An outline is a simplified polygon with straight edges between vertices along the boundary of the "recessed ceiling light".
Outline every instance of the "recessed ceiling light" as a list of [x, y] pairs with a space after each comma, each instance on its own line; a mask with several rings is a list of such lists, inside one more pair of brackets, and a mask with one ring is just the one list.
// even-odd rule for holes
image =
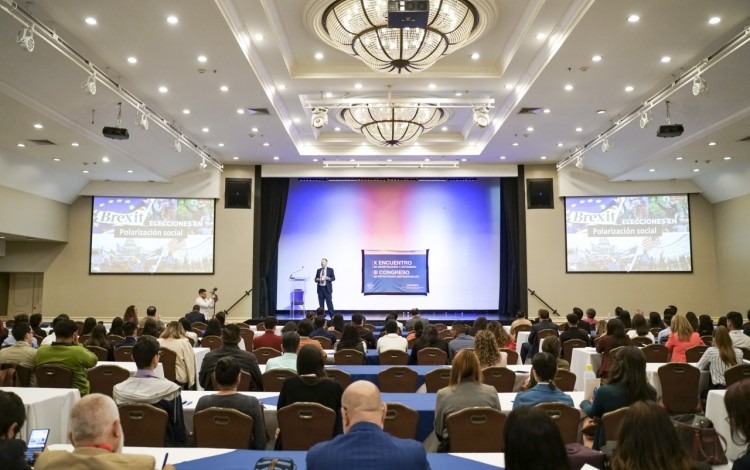
[[462, 158], [461, 160], [462, 162], [466, 162], [468, 160], [466, 158]]
[[229, 90], [228, 86], [224, 85], [223, 84], [220, 88], [220, 91], [225, 92], [227, 92]]
[[18, 142], [17, 147], [24, 148], [25, 146], [26, 145], [22, 143], [19, 143]]
[[507, 157], [504, 155], [503, 155], [499, 157], [501, 160], [505, 160]]
[[263, 41], [264, 39], [264, 35], [260, 33], [258, 33], [254, 35], [254, 39], [257, 41]]
[[539, 33], [536, 35], [536, 39], [538, 40], [542, 40], [546, 38], [546, 34], [544, 33]]
[[132, 56], [127, 58], [127, 62], [131, 64], [136, 64], [138, 61], [136, 57], [135, 57]]
[[708, 22], [710, 25], [714, 25], [719, 23], [721, 22], [721, 18], [719, 17], [711, 17]]
[[547, 157], [543, 155], [543, 156], [540, 157], [541, 160], [546, 160], [547, 158]]
[[640, 16], [636, 15], [637, 14], [631, 14], [627, 19], [627, 21], [632, 23], [636, 23], [640, 20]]
[[207, 62], [207, 57], [204, 55], [199, 55], [197, 58], [198, 62], [203, 63]]
[[628, 92], [632, 92], [634, 89], [634, 87], [629, 85], [625, 87], [625, 91]]
[[605, 114], [606, 112], [606, 110], [602, 109], [600, 109], [595, 112], [598, 114]]
[[584, 130], [580, 127], [578, 127], [574, 130], [577, 132], [581, 132]]
[[159, 92], [162, 93], [166, 93], [168, 92], [168, 88], [165, 86], [160, 86], [158, 89]]
[[671, 57], [669, 56], [664, 56], [659, 60], [663, 63], [669, 63], [671, 61]]
[[336, 127], [333, 129], [337, 132], [340, 132], [341, 128], [340, 127]]
[[236, 112], [239, 114], [244, 114], [245, 112], [245, 110], [241, 108], [238, 108]]
[[190, 109], [186, 109], [188, 108], [182, 110], [182, 112], [183, 114], [188, 115], [191, 113]]
[[428, 83], [428, 88], [433, 90], [437, 87], [435, 83], [430, 83], [429, 85]]
[[518, 142], [514, 142], [513, 144], [512, 142], [512, 146], [516, 147], [520, 145], [519, 144]]
[[480, 58], [480, 54], [475, 52], [471, 54], [471, 59], [474, 60], [478, 60]]
[[532, 127], [528, 127], [527, 126], [526, 131], [531, 132], [535, 131], [534, 130], [534, 128]]
[[234, 156], [233, 159], [234, 160], [239, 160], [239, 157], [238, 156]]
[[602, 56], [600, 55], [594, 55], [591, 60], [594, 62], [600, 62], [602, 60]]
[[110, 160], [108, 156], [103, 156], [101, 160], [102, 160], [102, 162], [106, 163], [110, 162]]
[[458, 97], [460, 97], [464, 94], [461, 92], [455, 92], [455, 96]]
[[419, 142], [414, 142], [414, 144], [412, 144], [416, 147], [419, 147], [420, 146]]
[[653, 168], [651, 168], [647, 171], [651, 172], [655, 172], [656, 170]]
[[324, 54], [320, 52], [317, 52], [314, 57], [318, 60], [322, 60], [324, 58]]
[[202, 130], [202, 132], [206, 133], [209, 132], [209, 128], [207, 127], [203, 127]]
[[219, 147], [223, 147], [226, 145], [223, 143], [219, 143], [218, 145]]
[[717, 144], [716, 142], [712, 141], [708, 143], [708, 146], [716, 146]]
[[444, 126], [440, 129], [444, 132], [448, 131], [448, 127], [446, 126]]
[[266, 147], [270, 146], [270, 143], [266, 142], [265, 143], [264, 141], [263, 146]]
[[723, 159], [726, 160], [730, 160], [733, 158], [730, 156], [724, 156]]
[[679, 161], [683, 160], [683, 157], [679, 156], [675, 158], [678, 162]]
[[178, 23], [179, 21], [177, 17], [173, 15], [166, 17], [166, 21], [170, 24], [174, 25]]
[[284, 91], [282, 90], [286, 90], [286, 88], [287, 88], [285, 84], [279, 84], [278, 87], [278, 89]]
[[324, 96], [327, 98], [330, 98], [334, 95], [330, 92], [326, 92]]
[[95, 25], [97, 24], [97, 20], [93, 17], [86, 17], [85, 20], [86, 24], [91, 25]]
[[82, 173], [87, 174], [89, 173], [89, 170], [82, 170]]
[[699, 168], [695, 168], [694, 167], [693, 172], [699, 172], [700, 170]]
[[299, 124], [301, 122], [300, 118], [293, 118], [293, 121], [295, 124]]
[[355, 162], [356, 160], [352, 158], [351, 160], [350, 158], [350, 162]]
[[354, 87], [356, 88], [354, 89], [362, 89], [363, 87], [364, 86], [360, 83], [355, 83]]
[[128, 174], [132, 174], [133, 172], [133, 170], [128, 170], [126, 171]]
[[317, 158], [313, 158], [312, 161], [314, 162], [318, 162], [318, 159]]
[[257, 133], [260, 130], [256, 127], [252, 127], [251, 130], [251, 132]]
[[424, 160], [425, 162], [429, 162], [431, 160], [429, 158], [425, 158]]
[[514, 85], [510, 83], [508, 83], [504, 86], [506, 90], [512, 90], [514, 87]]
[[389, 162], [392, 162], [392, 159], [388, 159], [385, 161]]
[[43, 125], [38, 123], [36, 125], [35, 123], [33, 127], [37, 129], [43, 129]]
[[562, 142], [558, 142], [557, 145], [557, 147], [562, 147], [563, 145], [563, 143]]
[[545, 108], [543, 111], [544, 114], [548, 114], [552, 111], [548, 108]]
[[574, 88], [572, 84], [566, 84], [564, 87], [565, 90], [568, 91], [572, 91]]
[[274, 156], [273, 159], [274, 160], [279, 160], [279, 157], [278, 156]]
[[71, 146], [75, 147], [79, 147], [79, 143], [77, 142], [73, 142], [72, 141]]
[[56, 157], [52, 159], [54, 160], [52, 161], [59, 162], [61, 161], [61, 159]]

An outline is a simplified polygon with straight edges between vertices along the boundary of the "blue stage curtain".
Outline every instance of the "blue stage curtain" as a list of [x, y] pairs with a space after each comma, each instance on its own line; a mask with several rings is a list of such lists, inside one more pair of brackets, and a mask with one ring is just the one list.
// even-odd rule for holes
[[278, 246], [286, 208], [289, 189], [289, 178], [261, 178], [260, 225], [256, 230], [260, 233], [260, 251], [259, 256], [260, 262], [259, 285], [259, 312], [261, 317], [276, 314], [277, 300]]
[[519, 225], [519, 178], [515, 177], [501, 178], [501, 189], [500, 246], [500, 273], [499, 312], [501, 317], [514, 315], [522, 307], [521, 300], [521, 238], [522, 231]]

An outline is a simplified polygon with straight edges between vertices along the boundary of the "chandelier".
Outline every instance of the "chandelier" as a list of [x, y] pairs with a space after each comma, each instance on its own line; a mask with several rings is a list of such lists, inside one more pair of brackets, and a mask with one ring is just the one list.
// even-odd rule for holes
[[338, 115], [338, 119], [354, 131], [364, 135], [369, 142], [378, 145], [392, 147], [415, 142], [421, 135], [446, 121], [449, 115], [447, 110], [433, 105], [406, 103], [390, 103], [386, 105], [368, 104], [354, 104], [341, 110]]
[[473, 39], [472, 35], [477, 29], [479, 18], [477, 8], [467, 0], [430, 0], [427, 28], [387, 28], [388, 2], [384, 0], [337, 0], [326, 9], [322, 17], [322, 25], [332, 44], [339, 49], [360, 59], [373, 69], [382, 72], [417, 72], [427, 69], [444, 56], [467, 44]]

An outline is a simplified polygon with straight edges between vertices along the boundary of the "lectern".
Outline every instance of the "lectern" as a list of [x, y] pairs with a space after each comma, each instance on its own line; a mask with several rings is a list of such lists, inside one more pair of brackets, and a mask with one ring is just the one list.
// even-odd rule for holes
[[306, 310], [305, 305], [305, 298], [306, 286], [309, 279], [308, 277], [290, 277], [290, 316], [292, 320], [295, 319], [295, 314], [297, 311], [301, 311], [301, 318], [304, 318]]

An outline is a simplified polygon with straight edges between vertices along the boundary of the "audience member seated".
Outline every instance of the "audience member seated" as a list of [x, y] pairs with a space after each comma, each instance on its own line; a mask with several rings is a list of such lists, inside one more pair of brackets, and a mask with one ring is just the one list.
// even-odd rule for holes
[[530, 356], [532, 357], [539, 351], [540, 341], [538, 335], [541, 330], [549, 330], [553, 331], [556, 337], [558, 334], [558, 327], [549, 317], [549, 311], [545, 309], [538, 309], [539, 321], [537, 324], [533, 325], [528, 338], [528, 342], [523, 344], [521, 350], [521, 359], [522, 363], [526, 363], [526, 358]]
[[[66, 314], [61, 314], [54, 318], [51, 325], [53, 330], [44, 338], [42, 342], [39, 346], [46, 345], [51, 345], [56, 339], [55, 332], [54, 334], [54, 329], [57, 324], [60, 320], [69, 320], [69, 316]], [[76, 330], [77, 332], [77, 327]]]
[[733, 311], [726, 314], [727, 327], [734, 347], [741, 348], [750, 348], [750, 336], [745, 335], [742, 328], [742, 315], [738, 312]]
[[595, 309], [591, 308], [588, 308], [585, 313], [585, 317], [581, 319], [589, 325], [589, 330], [593, 329], [595, 326], [597, 322], [596, 318], [596, 313]]
[[484, 316], [478, 316], [473, 323], [469, 334], [474, 337], [476, 337], [476, 334], [480, 331], [486, 330], [488, 325], [488, 319]]
[[527, 318], [525, 313], [522, 311], [518, 311], [516, 315], [516, 319], [511, 323], [510, 327], [510, 333], [513, 337], [515, 342], [516, 334], [516, 328], [519, 326], [527, 326], [531, 327], [533, 325], [531, 321]]
[[602, 355], [602, 362], [596, 376], [606, 379], [609, 372], [615, 360], [610, 353], [611, 350], [622, 346], [627, 346], [632, 344], [625, 332], [623, 323], [618, 318], [612, 318], [607, 324], [607, 334], [599, 338], [596, 344], [596, 351]]
[[347, 388], [342, 397], [342, 406], [343, 434], [329, 441], [317, 444], [308, 451], [306, 458], [306, 466], [308, 470], [352, 469], [392, 469], [401, 468], [413, 470], [426, 470], [430, 468], [423, 445], [413, 440], [396, 438], [383, 431], [383, 427], [387, 409], [386, 405], [382, 402], [379, 389], [369, 381], [356, 381]]
[[655, 342], [659, 344], [665, 345], [669, 337], [672, 333], [671, 322], [674, 315], [676, 315], [676, 310], [673, 310], [672, 307], [668, 307], [668, 308], [664, 310], [663, 317], [664, 328], [658, 334]]
[[439, 390], [436, 397], [434, 430], [437, 437], [440, 442], [439, 451], [446, 452], [449, 447], [449, 438], [446, 420], [450, 414], [471, 407], [484, 406], [493, 408], [499, 411], [501, 410], [497, 391], [493, 386], [481, 383], [481, 371], [478, 358], [471, 349], [463, 349], [458, 351], [452, 363], [449, 386], [443, 388]]
[[295, 332], [298, 330], [297, 323], [293, 321], [287, 321], [281, 331], [281, 334], [292, 331]]
[[[634, 346], [625, 346], [618, 355], [618, 359], [610, 372], [610, 379], [609, 383], [599, 388], [593, 401], [585, 400], [579, 404], [582, 410], [597, 422], [604, 414], [632, 404], [639, 401], [650, 400], [656, 400], [657, 396], [654, 388], [648, 383], [646, 375], [646, 360], [642, 351]], [[594, 449], [598, 449], [605, 443], [601, 426], [597, 426], [595, 434], [594, 443]]]
[[709, 315], [704, 314], [699, 316], [699, 326], [697, 331], [701, 337], [706, 336], [713, 336], [714, 327], [712, 319]]
[[412, 340], [413, 339], [415, 340], [420, 338], [423, 333], [425, 327], [424, 323], [420, 322], [417, 322], [409, 333], [408, 333], [406, 338], [407, 342]]
[[230, 324], [225, 327], [222, 336], [223, 343], [221, 347], [213, 351], [208, 352], [204, 358], [200, 370], [199, 382], [205, 390], [213, 390], [211, 378], [217, 363], [219, 359], [229, 356], [234, 357], [242, 370], [250, 374], [252, 379], [252, 389], [256, 391], [263, 391], [262, 375], [255, 354], [239, 348], [240, 330], [236, 325]]
[[[555, 358], [558, 371], [559, 370], [569, 370], [570, 366], [569, 362], [561, 357], [561, 345], [558, 337], [550, 337], [544, 340], [542, 347], [542, 351], [550, 354]], [[527, 378], [521, 389], [525, 391], [536, 386], [537, 382], [534, 374], [530, 374], [529, 378]]]
[[515, 409], [509, 414], [506, 423], [504, 437], [504, 470], [569, 470], [570, 466], [567, 455], [566, 448], [559, 430], [548, 414], [540, 408], [526, 406]]
[[195, 410], [195, 414], [207, 408], [216, 407], [233, 409], [253, 418], [253, 440], [251, 449], [264, 450], [266, 445], [266, 434], [263, 410], [258, 398], [238, 393], [237, 389], [240, 381], [240, 374], [241, 370], [236, 360], [230, 356], [222, 357], [217, 363], [214, 374], [219, 390], [216, 394], [203, 396], [198, 400]]
[[[713, 341], [712, 346], [707, 349], [701, 357], [697, 365], [699, 369], [710, 370], [710, 382], [709, 389], [722, 389], [726, 388], [726, 383], [724, 374], [726, 370], [743, 362], [743, 354], [740, 349], [734, 348], [727, 329], [723, 327], [717, 327], [713, 333]], [[707, 397], [708, 389], [702, 392], [703, 398]]]
[[96, 324], [92, 330], [89, 338], [84, 344], [84, 346], [93, 346], [102, 348], [107, 351], [107, 361], [114, 361], [114, 350], [112, 345], [107, 339], [107, 331], [103, 324]]
[[366, 319], [364, 315], [357, 313], [353, 313], [351, 319], [351, 323], [357, 327], [360, 338], [365, 341], [367, 348], [371, 349], [375, 349], [377, 346], [376, 340], [374, 337], [373, 333], [364, 327]]
[[27, 448], [24, 440], [17, 438], [26, 420], [26, 415], [25, 406], [21, 398], [13, 392], [0, 390], [0, 423], [0, 468], [4, 470], [29, 470], [30, 468], [26, 461], [26, 452]]
[[689, 457], [677, 436], [673, 423], [665, 409], [652, 401], [646, 401], [633, 403], [624, 415], [617, 443], [611, 463], [611, 470], [691, 470], [699, 468]]
[[654, 337], [650, 330], [649, 325], [647, 321], [644, 316], [640, 313], [636, 313], [633, 317], [632, 322], [632, 329], [626, 332], [627, 336], [632, 339], [637, 338], [645, 338], [649, 339], [654, 343]]
[[199, 339], [197, 333], [191, 330], [191, 326], [189, 322], [186, 318], [183, 317], [177, 320], [182, 327], [185, 335], [189, 340], [192, 339], [192, 345], [199, 345]]
[[679, 315], [675, 315], [672, 319], [671, 325], [672, 331], [666, 344], [671, 354], [671, 362], [687, 362], [686, 355], [686, 350], [694, 346], [698, 346], [704, 344], [697, 332], [695, 332], [686, 317]]
[[157, 321], [151, 317], [145, 317], [144, 326], [141, 331], [141, 336], [151, 336], [158, 339], [162, 332], [159, 328]]
[[461, 321], [457, 321], [452, 324], [452, 330], [455, 338], [449, 342], [449, 359], [453, 359], [460, 350], [467, 348], [474, 348], [474, 338], [468, 334], [468, 326]]
[[384, 329], [386, 334], [377, 340], [377, 349], [378, 353], [393, 350], [398, 350], [406, 352], [408, 348], [408, 341], [398, 333], [398, 326], [395, 320], [388, 320], [385, 325]]
[[507, 353], [503, 352], [499, 352], [493, 333], [485, 329], [477, 332], [474, 341], [474, 351], [478, 358], [481, 369], [498, 366], [505, 367], [507, 364]]
[[410, 317], [405, 324], [406, 329], [410, 330], [414, 329], [417, 323], [422, 323], [423, 328], [430, 324], [428, 319], [421, 316], [420, 312], [418, 308], [412, 308], [410, 311]]
[[297, 332], [300, 337], [300, 348], [307, 345], [310, 345], [317, 348], [322, 356], [325, 358], [328, 357], [321, 345], [318, 341], [311, 338], [310, 335], [314, 329], [312, 321], [306, 318], [299, 322]]
[[121, 317], [117, 316], [118, 317], [114, 317], [111, 323], [110, 328], [108, 335], [115, 335], [120, 336], [124, 338], [125, 337], [124, 326], [125, 322]]
[[268, 359], [266, 366], [266, 371], [277, 369], [287, 369], [296, 372], [297, 362], [297, 352], [299, 348], [300, 336], [295, 332], [288, 332], [283, 334], [282, 339], [282, 355], [278, 357]]
[[216, 336], [221, 337], [222, 333], [222, 324], [218, 319], [214, 318], [208, 321], [207, 326], [204, 332], [204, 336]]
[[114, 350], [124, 346], [134, 346], [136, 342], [137, 338], [135, 336], [137, 329], [136, 325], [130, 322], [125, 322], [123, 326], [124, 339], [121, 341], [114, 345]]
[[334, 315], [331, 321], [331, 325], [328, 329], [332, 331], [337, 331], [342, 334], [345, 324], [343, 316], [344, 315], [338, 314], [334, 314]]
[[731, 432], [731, 438], [736, 444], [745, 446], [745, 452], [734, 463], [732, 470], [746, 470], [750, 469], [750, 431], [750, 402], [748, 398], [750, 395], [750, 380], [742, 380], [730, 386], [725, 393], [724, 400]]
[[[16, 363], [21, 366], [34, 370], [37, 350], [32, 347], [33, 332], [28, 323], [18, 322], [13, 325], [11, 333], [16, 341], [13, 345], [0, 350], [0, 363]], [[35, 377], [33, 373], [30, 379], [31, 381], [30, 386], [34, 386], [35, 382]]]
[[337, 351], [345, 349], [354, 349], [366, 355], [367, 350], [367, 346], [365, 341], [360, 337], [358, 327], [352, 324], [347, 324], [344, 328], [341, 339], [334, 345], [334, 349]]
[[516, 350], [516, 344], [512, 337], [508, 334], [501, 323], [493, 320], [494, 321], [489, 322], [487, 329], [492, 332], [495, 338], [496, 344], [498, 348], [503, 348], [507, 349]]
[[414, 365], [418, 364], [418, 358], [417, 356], [419, 351], [425, 348], [438, 348], [446, 353], [446, 360], [449, 354], [448, 343], [444, 340], [440, 338], [437, 329], [434, 325], [429, 325], [424, 330], [421, 337], [414, 342], [410, 353], [409, 364]]
[[38, 336], [42, 338], [46, 337], [47, 335], [46, 331], [40, 327], [42, 323], [43, 318], [41, 313], [33, 313], [29, 318], [29, 323], [32, 329], [34, 335]]
[[115, 385], [113, 389], [114, 400], [118, 405], [129, 403], [144, 403], [153, 405], [167, 412], [168, 416], [168, 424], [165, 439], [166, 447], [182, 447], [187, 445], [187, 432], [185, 428], [180, 386], [164, 378], [158, 376], [154, 371], [159, 363], [159, 344], [156, 338], [149, 336], [140, 336], [133, 349], [133, 356], [137, 369], [136, 373], [125, 381]]
[[328, 331], [326, 319], [325, 315], [319, 315], [314, 318], [313, 322], [314, 330], [310, 334], [311, 339], [318, 336], [327, 338], [331, 343], [332, 348], [337, 341], [337, 337], [332, 333]]
[[[398, 329], [398, 334], [401, 335], [405, 331], [404, 328], [404, 324], [398, 321], [398, 317], [397, 313], [393, 312], [390, 312], [385, 318], [385, 322], [389, 321], [390, 320], [396, 321], [396, 322]], [[382, 332], [381, 330], [381, 334], [382, 336]]]
[[[340, 384], [328, 378], [324, 370], [324, 361], [317, 348], [311, 345], [306, 345], [300, 349], [297, 359], [297, 368], [298, 376], [286, 378], [283, 383], [277, 403], [278, 409], [300, 402], [312, 402], [320, 404], [335, 411], [336, 415], [334, 430], [334, 436], [342, 433], [341, 408], [341, 399], [343, 390]], [[281, 448], [282, 435], [277, 437], [276, 448]]]
[[649, 313], [649, 329], [655, 328], [659, 328], [660, 331], [666, 327], [659, 312], [653, 311]]
[[124, 312], [123, 316], [123, 321], [128, 322], [135, 324], [137, 327], [139, 324], [138, 313], [138, 309], [135, 305], [131, 305], [126, 308], [125, 314]]
[[571, 397], [557, 388], [554, 383], [554, 378], [557, 372], [557, 359], [551, 354], [547, 352], [541, 352], [534, 356], [532, 360], [532, 374], [537, 384], [523, 392], [518, 393], [514, 401], [513, 408], [515, 409], [522, 406], [534, 406], [540, 403], [557, 402], [561, 402], [571, 406], [575, 406]]
[[623, 309], [618, 317], [623, 324], [626, 330], [632, 328], [632, 323], [631, 316], [629, 311]]
[[282, 337], [274, 333], [277, 325], [277, 320], [275, 316], [266, 316], [263, 321], [265, 330], [263, 334], [255, 336], [253, 340], [253, 345], [255, 349], [263, 347], [267, 347], [282, 351]]
[[[64, 450], [53, 451], [47, 450], [40, 455], [34, 468], [40, 470], [67, 468], [69, 469], [138, 470], [153, 469], [156, 465], [155, 458], [149, 455], [127, 454], [122, 453], [124, 437], [117, 406], [111, 397], [101, 394], [92, 394], [83, 398], [73, 406], [71, 411], [69, 439], [74, 448], [72, 452]], [[169, 465], [165, 468], [175, 468]]]
[[184, 318], [189, 322], [191, 326], [196, 322], [205, 323], [207, 322], [206, 318], [204, 314], [200, 312], [200, 306], [196, 304], [197, 305], [193, 305], [192, 310], [184, 315]]
[[592, 342], [593, 342], [607, 334], [607, 326], [608, 324], [606, 320], [599, 320], [596, 324], [592, 336]]
[[87, 317], [84, 321], [84, 323], [81, 331], [81, 335], [90, 335], [93, 329], [97, 324], [97, 320], [93, 317]]
[[588, 347], [590, 340], [589, 330], [586, 323], [583, 324], [587, 327], [583, 329], [578, 327], [579, 322], [576, 313], [571, 313], [566, 316], [567, 325], [567, 329], [561, 333], [559, 338], [562, 343], [568, 340], [575, 339], [581, 340], [585, 342]]
[[[19, 314], [14, 317], [13, 324], [18, 323], [24, 323], [29, 324], [29, 316], [25, 314]], [[16, 339], [10, 333], [2, 343], [2, 349], [13, 345], [16, 343]], [[38, 348], [37, 339], [32, 336], [32, 345], [34, 348]]]
[[694, 332], [698, 332], [699, 324], [699, 320], [697, 316], [694, 312], [690, 311], [689, 311], [685, 314], [685, 318], [689, 321], [691, 327]]
[[175, 370], [176, 380], [186, 388], [190, 388], [194, 385], [196, 380], [195, 359], [195, 354], [182, 326], [178, 321], [171, 321], [167, 326], [158, 340], [160, 347], [173, 351], [176, 355]]
[[87, 375], [87, 370], [94, 367], [98, 361], [96, 355], [78, 343], [77, 334], [77, 324], [71, 320], [59, 320], [55, 327], [55, 342], [48, 346], [40, 347], [37, 352], [35, 359], [35, 367], [46, 364], [56, 364], [64, 367], [72, 372], [73, 379], [72, 383], [73, 387], [79, 389], [81, 397], [89, 393], [90, 387]]

